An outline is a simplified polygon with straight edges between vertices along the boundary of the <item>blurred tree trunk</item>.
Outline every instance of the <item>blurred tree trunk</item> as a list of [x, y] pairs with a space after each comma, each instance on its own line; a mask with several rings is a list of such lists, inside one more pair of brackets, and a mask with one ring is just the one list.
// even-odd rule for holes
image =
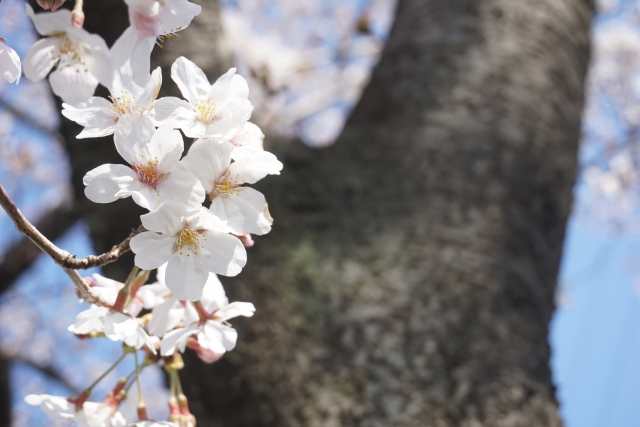
[[[547, 331], [575, 172], [592, 6], [590, 0], [401, 0], [389, 43], [369, 85], [335, 146], [318, 152], [290, 142], [272, 140], [269, 147], [286, 163], [281, 178], [268, 178], [260, 188], [266, 195], [276, 222], [273, 231], [249, 251], [249, 265], [237, 279], [224, 280], [232, 300], [254, 301], [259, 309], [254, 319], [236, 321], [240, 336], [238, 348], [214, 365], [202, 365], [191, 354], [182, 377], [200, 426], [556, 426], [560, 425], [550, 376]], [[68, 139], [77, 196], [98, 252], [109, 248], [137, 224], [139, 211], [130, 200], [96, 207], [85, 202], [81, 180], [85, 172], [103, 162], [121, 163], [110, 140], [75, 140], [79, 128], [65, 120], [62, 131]], [[177, 41], [169, 40], [157, 61], [166, 68], [180, 54], [192, 58], [214, 79], [225, 69], [229, 57], [215, 35], [221, 35], [216, 0], [203, 3], [207, 10]], [[105, 35], [109, 44], [128, 25], [121, 1], [87, 2], [87, 29]]]

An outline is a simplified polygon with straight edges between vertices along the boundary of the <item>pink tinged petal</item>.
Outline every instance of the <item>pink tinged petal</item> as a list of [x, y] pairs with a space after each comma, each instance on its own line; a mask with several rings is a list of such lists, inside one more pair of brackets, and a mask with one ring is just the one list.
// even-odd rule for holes
[[[148, 230], [167, 234], [173, 237], [184, 227], [184, 218], [193, 214], [184, 204], [173, 201], [168, 201], [161, 204], [158, 208], [151, 212], [141, 216], [141, 221], [144, 227]], [[160, 264], [153, 268], [159, 268]]]
[[188, 27], [194, 17], [200, 14], [202, 9], [201, 6], [197, 5], [186, 0], [165, 0], [163, 7], [160, 8], [160, 16], [162, 23], [162, 25], [160, 30], [162, 34], [174, 33]]
[[154, 232], [144, 232], [135, 236], [131, 239], [130, 244], [132, 251], [136, 254], [134, 260], [136, 265], [140, 268], [146, 270], [152, 270], [167, 262], [173, 253], [173, 248], [175, 244], [175, 236], [169, 236], [159, 235]]
[[206, 284], [203, 291], [203, 295], [200, 301], [203, 305], [207, 312], [212, 313], [227, 305], [228, 303], [228, 298], [226, 297], [224, 289], [216, 274], [210, 273]]
[[25, 4], [25, 13], [31, 18], [38, 33], [44, 36], [48, 36], [57, 33], [63, 33], [72, 27], [72, 19], [70, 10], [63, 9], [53, 12], [35, 14], [32, 8], [27, 4]]
[[115, 130], [114, 141], [118, 152], [130, 165], [137, 165], [147, 161], [154, 160], [154, 156], [148, 151], [148, 145], [156, 131], [153, 121], [147, 116], [138, 112], [134, 112], [133, 115], [123, 115], [119, 120]]
[[161, 126], [167, 126], [176, 129], [183, 129], [196, 120], [196, 114], [194, 108], [188, 102], [175, 97], [165, 97], [159, 99], [154, 102], [154, 106], [156, 125]]
[[175, 352], [176, 346], [180, 352], [184, 352], [189, 337], [199, 332], [198, 324], [196, 323], [185, 328], [177, 329], [166, 334], [163, 339], [161, 345], [161, 356], [170, 356]]
[[[209, 267], [203, 251], [201, 247], [190, 251], [186, 246], [178, 249], [169, 260], [166, 272], [166, 284], [176, 298], [183, 300], [196, 301], [200, 299], [209, 274]], [[204, 239], [200, 239], [200, 243], [204, 243]]]
[[[130, 7], [129, 10], [129, 19], [131, 24], [134, 28], [141, 36], [148, 37], [157, 37], [160, 33], [161, 22], [159, 17], [157, 14], [154, 16], [149, 16], [145, 14], [141, 13]], [[153, 3], [158, 4], [158, 1]]]
[[196, 141], [189, 150], [187, 156], [182, 160], [191, 170], [200, 181], [207, 192], [213, 192], [215, 181], [223, 175], [231, 163], [231, 153], [233, 146], [229, 143], [212, 140], [201, 139]]
[[230, 351], [234, 349], [237, 341], [237, 331], [229, 326], [225, 325], [220, 322], [211, 320], [206, 322], [202, 332], [198, 336], [198, 341], [201, 346], [216, 352]]
[[160, 8], [160, 3], [156, 0], [125, 0], [125, 3], [130, 7], [128, 8], [134, 10], [139, 13], [148, 16], [154, 16], [159, 14]]
[[54, 417], [58, 417], [69, 420], [74, 420], [76, 413], [74, 404], [73, 404], [63, 397], [47, 395], [47, 394], [38, 395], [30, 394], [25, 397], [24, 399], [26, 403], [32, 406], [40, 406], [43, 411], [49, 416]]
[[0, 42], [0, 73], [5, 80], [10, 83], [14, 82], [18, 85], [21, 75], [21, 66], [20, 59], [16, 52], [11, 48], [5, 45]]
[[151, 319], [148, 324], [147, 329], [152, 336], [163, 337], [168, 332], [175, 328], [183, 319], [185, 312], [185, 306], [173, 296], [153, 309]]
[[198, 100], [199, 96], [204, 96], [210, 91], [211, 85], [203, 71], [191, 61], [182, 56], [176, 59], [171, 68], [171, 76], [183, 95], [191, 104], [195, 106]]
[[200, 209], [205, 198], [205, 192], [200, 182], [185, 165], [179, 164], [176, 168], [165, 177], [156, 187], [161, 201], [166, 201], [173, 200], [184, 204], [190, 208], [195, 209]]
[[88, 334], [92, 332], [102, 332], [104, 324], [103, 318], [108, 314], [109, 310], [107, 307], [101, 307], [93, 306], [93, 307], [78, 314], [75, 319], [72, 325], [69, 326], [68, 330], [76, 334]]
[[251, 122], [247, 122], [239, 132], [229, 138], [229, 142], [235, 147], [232, 152], [232, 158], [237, 161], [247, 157], [256, 152], [263, 151], [263, 142], [265, 137], [260, 128]]
[[23, 62], [23, 70], [26, 77], [31, 81], [36, 82], [44, 79], [51, 70], [55, 63], [54, 54], [58, 49], [62, 41], [60, 37], [52, 37], [38, 40], [29, 50]]
[[88, 172], [83, 179], [85, 187], [85, 195], [92, 201], [96, 203], [109, 203], [126, 196], [122, 196], [118, 194], [122, 189], [129, 187], [132, 183], [137, 182], [137, 174], [128, 167], [121, 165], [106, 164], [98, 167]]
[[167, 173], [172, 171], [178, 164], [184, 150], [184, 143], [180, 132], [169, 127], [160, 127], [153, 135], [148, 145], [149, 153], [158, 159], [158, 168], [161, 173]]
[[215, 313], [217, 320], [223, 322], [236, 317], [241, 316], [248, 317], [252, 317], [255, 311], [255, 307], [252, 303], [242, 302], [234, 302], [222, 308]]
[[208, 231], [204, 233], [207, 238], [204, 242], [205, 249], [208, 255], [207, 257], [209, 264], [209, 271], [226, 276], [235, 276], [240, 273], [246, 263], [247, 257], [245, 248], [239, 239], [223, 232], [213, 231]]
[[274, 175], [279, 175], [283, 167], [282, 163], [277, 160], [276, 156], [271, 153], [262, 150], [232, 164], [229, 169], [230, 175], [237, 176], [240, 181], [251, 184], [255, 183], [269, 174]]
[[224, 352], [220, 353], [217, 353], [208, 349], [199, 346], [197, 350], [196, 351], [199, 358], [205, 363], [211, 364], [217, 361], [223, 356], [224, 356]]
[[110, 102], [103, 98], [97, 97], [92, 97], [86, 102], [73, 106], [65, 103], [63, 106], [62, 114], [69, 119], [81, 125], [85, 129], [76, 137], [79, 139], [83, 138], [107, 136], [114, 133], [116, 125], [118, 121], [118, 115], [112, 110]]
[[226, 197], [218, 196], [211, 202], [210, 211], [221, 219], [227, 221], [227, 226], [233, 230], [234, 234], [242, 234], [246, 231], [258, 235], [264, 235], [270, 231], [273, 220], [268, 211], [267, 204], [263, 194], [251, 188], [245, 187], [237, 190]]
[[59, 67], [50, 75], [49, 80], [53, 92], [57, 95], [61, 97], [64, 102], [74, 105], [87, 101], [92, 97], [98, 84], [96, 77], [92, 75], [84, 65], [80, 64], [76, 64], [72, 66]]

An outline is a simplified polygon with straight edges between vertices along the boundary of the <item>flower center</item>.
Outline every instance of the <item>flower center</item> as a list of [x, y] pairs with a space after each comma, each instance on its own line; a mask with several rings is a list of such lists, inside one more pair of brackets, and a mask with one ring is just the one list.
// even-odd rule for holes
[[157, 158], [152, 161], [148, 161], [139, 165], [132, 165], [133, 170], [138, 174], [140, 181], [153, 187], [155, 187], [161, 180], [163, 176], [158, 169], [158, 162]]
[[229, 196], [234, 194], [238, 195], [243, 187], [240, 185], [241, 183], [238, 179], [239, 175], [234, 176], [236, 177], [231, 177], [229, 172], [227, 171], [219, 178], [214, 182], [214, 187], [209, 196], [210, 200], [213, 200], [214, 198], [219, 196], [224, 198], [228, 198]]
[[126, 90], [121, 90], [120, 95], [115, 97], [109, 96], [110, 102], [110, 108], [119, 116], [128, 114], [132, 114], [135, 110], [135, 97], [131, 93]]
[[201, 239], [206, 240], [205, 236], [201, 235], [201, 231], [188, 228], [184, 228], [178, 236], [176, 244], [176, 248], [181, 256], [186, 251], [188, 256], [191, 256], [190, 252], [197, 256], [199, 248], [204, 248], [201, 243]]
[[54, 58], [57, 62], [57, 68], [71, 67], [79, 64], [85, 66], [83, 72], [89, 72], [86, 67], [84, 55], [85, 51], [88, 47], [83, 43], [73, 43], [65, 33], [60, 33], [55, 35], [55, 37], [62, 37], [62, 42], [56, 55], [54, 52]]
[[212, 122], [217, 118], [215, 114], [216, 109], [216, 105], [215, 101], [211, 98], [204, 99], [200, 99], [196, 102], [197, 116], [197, 120], [203, 123], [208, 124]]

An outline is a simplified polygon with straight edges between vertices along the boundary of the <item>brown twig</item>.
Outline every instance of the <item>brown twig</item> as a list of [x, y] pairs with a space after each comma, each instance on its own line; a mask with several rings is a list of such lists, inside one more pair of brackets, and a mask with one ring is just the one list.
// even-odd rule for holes
[[99, 296], [93, 293], [90, 287], [75, 270], [91, 268], [104, 265], [115, 261], [122, 255], [130, 250], [129, 242], [131, 238], [145, 229], [141, 226], [134, 231], [121, 243], [115, 246], [109, 251], [98, 256], [91, 255], [87, 257], [78, 259], [73, 255], [66, 251], [59, 248], [33, 226], [20, 211], [10, 198], [0, 183], [0, 205], [7, 213], [14, 223], [15, 227], [37, 245], [40, 249], [51, 257], [53, 261], [60, 265], [71, 279], [76, 287], [81, 297], [88, 302], [98, 305], [107, 305]]

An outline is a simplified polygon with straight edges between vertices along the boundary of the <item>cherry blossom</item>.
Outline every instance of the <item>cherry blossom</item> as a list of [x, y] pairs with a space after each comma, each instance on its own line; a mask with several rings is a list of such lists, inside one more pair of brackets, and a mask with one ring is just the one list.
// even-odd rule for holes
[[44, 9], [44, 10], [48, 10], [55, 11], [61, 6], [65, 3], [65, 0], [37, 0], [38, 5]]
[[150, 118], [136, 111], [132, 116], [122, 117], [114, 138], [117, 150], [124, 159], [130, 164], [132, 168], [115, 164], [105, 164], [94, 169], [86, 174], [83, 181], [86, 186], [85, 193], [88, 198], [97, 203], [108, 203], [131, 196], [137, 204], [151, 211], [163, 201], [174, 200], [190, 206], [200, 206], [205, 197], [204, 190], [198, 180], [191, 172], [188, 166], [179, 161], [183, 150], [183, 141], [179, 132], [169, 128], [161, 128], [156, 130]]
[[4, 39], [0, 37], [0, 73], [5, 80], [10, 83], [14, 82], [18, 85], [21, 75], [21, 67], [20, 58], [14, 50], [5, 44], [6, 43]]
[[108, 86], [111, 95], [109, 100], [99, 97], [92, 97], [86, 101], [75, 105], [63, 104], [62, 114], [69, 119], [74, 121], [84, 127], [83, 131], [76, 138], [83, 138], [100, 137], [113, 134], [121, 117], [131, 116], [136, 112], [153, 116], [153, 105], [162, 84], [162, 77], [160, 67], [156, 68], [151, 75], [147, 74], [143, 84], [139, 85], [133, 80], [132, 71], [128, 63], [113, 73], [113, 78]]
[[24, 73], [27, 78], [35, 82], [42, 80], [56, 64], [56, 70], [50, 75], [49, 79], [53, 92], [62, 98], [66, 103], [74, 104], [86, 101], [92, 96], [99, 82], [108, 83], [111, 79], [111, 72], [112, 66], [108, 47], [102, 38], [98, 35], [90, 34], [83, 29], [75, 27], [72, 22], [72, 13], [68, 10], [59, 10], [54, 12], [35, 14], [32, 8], [26, 3], [25, 8], [27, 15], [31, 18], [38, 33], [48, 37], [40, 40], [32, 46], [23, 62]]
[[183, 353], [190, 337], [196, 334], [198, 346], [203, 350], [203, 355], [220, 355], [235, 348], [237, 340], [237, 331], [228, 324], [228, 320], [239, 316], [252, 317], [255, 311], [254, 304], [246, 302], [236, 302], [229, 304], [223, 288], [212, 281], [209, 287], [207, 298], [203, 298], [200, 302], [207, 313], [203, 314], [208, 318], [203, 322], [199, 321], [192, 323], [186, 327], [177, 329], [166, 334], [161, 342], [161, 355], [166, 356], [172, 355], [176, 348]]
[[184, 57], [179, 57], [172, 66], [171, 71], [172, 78], [179, 88], [186, 101], [173, 97], [166, 97], [157, 100], [154, 105], [158, 125], [168, 125], [182, 130], [187, 136], [195, 138], [203, 138], [224, 137], [228, 135], [235, 136], [244, 126], [249, 119], [253, 108], [248, 99], [249, 90], [246, 80], [242, 77], [235, 74], [236, 69], [232, 68], [212, 85], [200, 68]]
[[157, 40], [164, 41], [164, 37], [171, 37], [188, 26], [194, 17], [200, 14], [202, 7], [186, 0], [126, 0], [129, 10], [130, 25], [112, 47], [113, 56], [117, 66], [123, 65], [126, 61], [131, 60], [131, 67], [134, 71], [134, 76], [149, 72], [150, 64], [150, 55]]
[[228, 137], [228, 142], [232, 144], [234, 148], [231, 153], [231, 158], [234, 160], [239, 160], [247, 157], [254, 153], [259, 152], [264, 150], [263, 143], [265, 136], [259, 127], [251, 122], [247, 122], [239, 132], [229, 138]]
[[62, 397], [49, 395], [45, 394], [39, 395], [30, 394], [25, 397], [25, 402], [30, 405], [34, 406], [38, 406], [49, 416], [55, 419], [71, 420], [75, 420], [79, 427], [124, 427], [126, 422], [122, 414], [111, 407], [102, 403], [94, 402], [84, 402], [81, 410], [76, 410], [76, 405], [67, 399]]
[[234, 233], [241, 235], [245, 232], [261, 235], [269, 232], [273, 221], [268, 211], [267, 203], [261, 192], [241, 185], [245, 183], [252, 184], [263, 178], [268, 174], [279, 174], [283, 164], [272, 154], [265, 151], [257, 151], [231, 164], [231, 157], [235, 147], [229, 143], [210, 140], [197, 140], [190, 149], [188, 154], [183, 160], [191, 169], [194, 174], [201, 182], [211, 201], [210, 211], [227, 223]]
[[246, 251], [239, 239], [228, 234], [228, 228], [225, 223], [204, 208], [194, 209], [174, 201], [165, 201], [153, 211], [141, 216], [142, 225], [149, 231], [137, 235], [130, 240], [130, 247], [135, 254], [135, 264], [145, 270], [155, 269], [168, 262], [166, 270], [166, 285], [177, 299], [195, 301], [201, 297], [209, 272], [230, 276], [236, 276], [246, 264]]

